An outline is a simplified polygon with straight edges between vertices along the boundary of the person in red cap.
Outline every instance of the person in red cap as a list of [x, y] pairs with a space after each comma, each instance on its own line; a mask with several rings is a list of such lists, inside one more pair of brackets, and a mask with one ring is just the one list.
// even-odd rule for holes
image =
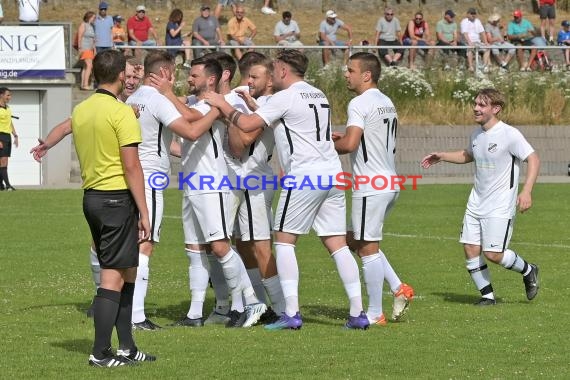
[[[507, 30], [507, 37], [511, 43], [517, 45], [532, 46], [532, 40], [534, 37], [534, 26], [526, 19], [522, 18], [522, 11], [516, 9], [513, 13], [513, 20], [509, 22]], [[521, 71], [530, 71], [530, 64], [534, 59], [538, 50], [534, 48], [530, 50], [530, 55], [528, 64], [524, 63], [524, 49], [517, 49], [517, 58]]]
[[541, 23], [540, 29], [542, 38], [546, 39], [546, 28], [547, 22], [549, 25], [549, 43], [554, 44], [555, 27], [556, 11], [556, 0], [539, 0], [539, 12]]

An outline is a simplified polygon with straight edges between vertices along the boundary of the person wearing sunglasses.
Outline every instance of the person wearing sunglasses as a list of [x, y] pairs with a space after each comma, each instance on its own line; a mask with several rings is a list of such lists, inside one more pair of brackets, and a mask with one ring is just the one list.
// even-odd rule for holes
[[384, 59], [389, 66], [396, 66], [403, 55], [403, 49], [392, 49], [392, 55], [386, 47], [389, 46], [399, 46], [401, 38], [401, 28], [399, 19], [394, 16], [394, 10], [391, 8], [386, 8], [384, 12], [384, 16], [379, 18], [376, 27], [376, 34], [374, 40], [378, 45], [384, 47], [377, 50], [380, 58]]
[[[146, 8], [143, 4], [136, 7], [136, 14], [128, 19], [127, 23], [128, 37], [129, 41], [128, 42], [130, 46], [156, 46], [158, 38], [155, 30], [150, 20], [146, 15]], [[135, 49], [135, 57], [142, 57], [142, 49]]]
[[[406, 29], [402, 38], [403, 45], [408, 46], [433, 46], [435, 42], [431, 39], [429, 27], [423, 16], [422, 12], [417, 12], [412, 20], [409, 21]], [[409, 49], [409, 53], [408, 60], [410, 69], [415, 69], [415, 59], [418, 49], [412, 48], [414, 49]], [[428, 66], [434, 51], [428, 51], [427, 54], [426, 64]]]

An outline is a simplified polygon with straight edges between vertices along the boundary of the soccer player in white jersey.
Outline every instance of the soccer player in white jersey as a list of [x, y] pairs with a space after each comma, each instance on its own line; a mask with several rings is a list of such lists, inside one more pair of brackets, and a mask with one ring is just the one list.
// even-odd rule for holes
[[309, 59], [302, 53], [295, 50], [283, 50], [278, 53], [273, 66], [272, 81], [275, 94], [253, 114], [246, 115], [236, 110], [218, 94], [210, 92], [206, 95], [206, 101], [220, 109], [230, 122], [245, 132], [250, 132], [260, 128], [273, 127], [278, 155], [285, 174], [300, 181], [306, 176], [315, 184], [320, 184], [319, 188], [292, 189], [292, 185], [282, 190], [275, 216], [274, 233], [277, 267], [286, 305], [285, 311], [277, 322], [264, 326], [269, 330], [298, 329], [302, 326], [298, 297], [299, 271], [295, 254], [295, 245], [299, 235], [308, 233], [312, 226], [334, 259], [350, 303], [349, 317], [345, 327], [356, 329], [366, 329], [370, 324], [362, 308], [361, 288], [357, 264], [346, 244], [345, 194], [335, 186], [335, 177], [342, 171], [339, 158], [331, 138], [330, 107], [325, 93], [303, 81]]
[[[368, 183], [353, 183], [352, 202], [352, 216], [353, 234], [347, 233], [347, 239], [350, 247], [354, 249], [362, 259], [363, 274], [369, 298], [367, 315], [371, 324], [385, 325], [386, 321], [382, 308], [382, 287], [385, 278], [388, 282], [394, 295], [392, 320], [400, 320], [408, 308], [409, 303], [413, 296], [413, 290], [411, 286], [401, 282], [378, 244], [382, 239], [382, 232], [385, 218], [394, 206], [399, 194], [399, 186], [391, 186], [392, 180], [397, 174], [395, 167], [396, 139], [398, 120], [395, 106], [390, 99], [377, 88], [381, 70], [380, 61], [375, 55], [359, 51], [349, 58], [344, 76], [349, 90], [354, 91], [357, 95], [348, 105], [348, 116], [346, 133], [333, 132], [336, 150], [340, 154], [351, 153], [353, 179], [358, 176], [368, 179]], [[380, 190], [374, 187], [371, 180], [376, 176], [381, 176], [387, 184], [384, 189]]]
[[[421, 166], [426, 169], [441, 161], [461, 164], [475, 162], [474, 186], [469, 197], [459, 241], [463, 243], [466, 260], [466, 267], [482, 297], [476, 304], [480, 306], [495, 305], [496, 303], [488, 267], [485, 258], [508, 269], [522, 274], [528, 301], [534, 299], [538, 292], [538, 265], [530, 264], [509, 248], [517, 207], [522, 214], [532, 206], [532, 190], [539, 172], [539, 157], [520, 131], [498, 119], [498, 115], [505, 105], [504, 95], [497, 90], [488, 88], [480, 91], [476, 97], [473, 108], [475, 121], [481, 126], [472, 133], [468, 147], [461, 151], [431, 153], [422, 159]], [[518, 195], [518, 186], [521, 161], [527, 161], [526, 179], [522, 191]]]
[[190, 124], [176, 109], [172, 102], [150, 85], [150, 73], [161, 75], [161, 69], [169, 73], [174, 73], [174, 62], [171, 56], [164, 51], [154, 51], [147, 55], [144, 62], [145, 73], [143, 83], [125, 102], [138, 110], [142, 136], [142, 142], [139, 146], [139, 157], [144, 172], [146, 201], [149, 209], [149, 216], [151, 223], [151, 235], [149, 240], [139, 244], [139, 263], [135, 285], [135, 289], [132, 318], [133, 328], [144, 330], [154, 330], [160, 327], [146, 317], [144, 310], [144, 303], [148, 288], [149, 270], [149, 262], [155, 244], [159, 242], [161, 225], [163, 213], [163, 187], [161, 183], [153, 184], [152, 178], [158, 175], [162, 177], [168, 175], [170, 168], [170, 161], [164, 138], [164, 128], [168, 128], [177, 135], [188, 139], [194, 137], [193, 131], [197, 128], [209, 127], [217, 117], [217, 111], [203, 118], [196, 118], [195, 124]]
[[[246, 302], [243, 327], [248, 327], [254, 324], [267, 309], [266, 305], [259, 302], [247, 277], [244, 265], [239, 256], [230, 246], [229, 211], [229, 187], [227, 183], [227, 167], [222, 152], [222, 137], [225, 132], [225, 124], [220, 121], [215, 121], [207, 128], [196, 131], [196, 136], [190, 139], [185, 138], [182, 145], [182, 159], [183, 177], [179, 186], [184, 186], [183, 207], [183, 224], [186, 248], [191, 264], [189, 268], [192, 298], [190, 308], [186, 316], [175, 324], [182, 326], [198, 327], [203, 325], [202, 312], [208, 279], [206, 249], [214, 254], [221, 265], [225, 279], [230, 291], [242, 293]], [[189, 108], [178, 100], [171, 88], [165, 94], [182, 114], [189, 120], [212, 112], [210, 106], [203, 101], [204, 94], [208, 91], [215, 91], [222, 74], [222, 68], [216, 60], [203, 57], [193, 61], [188, 80], [191, 94], [195, 95], [197, 102]], [[166, 72], [167, 78], [172, 76]]]

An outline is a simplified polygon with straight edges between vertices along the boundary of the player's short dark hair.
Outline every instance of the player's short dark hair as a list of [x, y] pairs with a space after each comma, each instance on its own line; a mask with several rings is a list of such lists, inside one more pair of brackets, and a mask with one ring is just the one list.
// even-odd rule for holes
[[380, 77], [381, 71], [381, 66], [379, 58], [375, 55], [371, 53], [365, 52], [357, 52], [350, 56], [349, 60], [354, 61], [358, 61], [360, 68], [361, 72], [369, 71], [371, 73], [372, 81], [375, 83], [377, 83]]
[[195, 59], [191, 62], [191, 66], [202, 65], [204, 66], [204, 70], [207, 76], [215, 76], [215, 85], [217, 89], [217, 87], [221, 78], [223, 71], [222, 65], [218, 61], [214, 59], [208, 58], [205, 56]]
[[0, 87], [0, 95], [4, 95], [7, 92], [12, 91], [9, 88], [5, 87]]
[[118, 78], [120, 73], [125, 71], [126, 63], [126, 59], [123, 53], [117, 50], [105, 50], [95, 56], [93, 63], [93, 71], [96, 81], [100, 84], [110, 84], [115, 82]]
[[145, 77], [151, 73], [160, 74], [160, 68], [167, 66], [170, 68], [174, 68], [174, 58], [165, 50], [153, 50], [147, 54], [144, 60], [144, 69]]
[[308, 59], [305, 54], [298, 50], [290, 49], [285, 49], [280, 51], [277, 55], [275, 59], [276, 61], [280, 61], [289, 65], [294, 72], [299, 76], [304, 77], [308, 66]]
[[500, 106], [501, 110], [505, 108], [506, 100], [504, 94], [498, 90], [493, 88], [484, 88], [477, 93], [476, 97], [480, 97], [487, 103], [493, 106]]
[[219, 51], [215, 51], [204, 55], [202, 58], [207, 58], [216, 60], [221, 66], [223, 70], [227, 70], [230, 72], [230, 76], [228, 80], [231, 82], [236, 72], [237, 66], [235, 59], [230, 55], [224, 52]]
[[270, 66], [272, 61], [266, 56], [264, 54], [257, 52], [253, 51], [251, 52], [246, 52], [238, 62], [239, 71], [242, 79], [247, 76], [251, 67], [255, 65], [266, 65], [268, 61]]

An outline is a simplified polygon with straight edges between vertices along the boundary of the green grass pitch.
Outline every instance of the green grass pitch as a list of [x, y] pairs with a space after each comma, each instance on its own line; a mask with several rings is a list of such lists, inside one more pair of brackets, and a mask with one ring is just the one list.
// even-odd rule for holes
[[[22, 190], [0, 194], [0, 375], [4, 379], [59, 378], [217, 379], [226, 378], [275, 379], [419, 378], [450, 379], [568, 378], [569, 351], [570, 284], [569, 236], [570, 192], [568, 184], [539, 184], [535, 187], [533, 209], [517, 217], [511, 247], [527, 260], [540, 266], [541, 281], [539, 294], [533, 302], [526, 301], [521, 275], [490, 264], [492, 278], [498, 303], [496, 307], [478, 308], [471, 305], [479, 296], [466, 271], [461, 245], [457, 241], [469, 185], [420, 185], [417, 191], [403, 191], [393, 212], [387, 220], [382, 248], [402, 279], [415, 287], [416, 296], [405, 321], [363, 331], [347, 331], [342, 329], [349, 308], [334, 265], [314, 234], [301, 238], [296, 248], [301, 272], [300, 300], [304, 323], [302, 330], [269, 332], [258, 326], [250, 329], [226, 329], [221, 326], [208, 326], [199, 329], [167, 327], [157, 332], [135, 332], [135, 338], [140, 348], [158, 356], [158, 361], [133, 368], [95, 369], [86, 365], [93, 338], [93, 322], [84, 315], [94, 293], [89, 264], [90, 235], [81, 210], [82, 190]], [[189, 305], [188, 262], [184, 253], [180, 214], [180, 191], [166, 191], [165, 216], [160, 243], [151, 262], [151, 278], [147, 301], [147, 315], [164, 327], [184, 316]], [[385, 285], [384, 310], [390, 315], [392, 300]], [[213, 292], [209, 289], [204, 314], [208, 314], [214, 302]]]

